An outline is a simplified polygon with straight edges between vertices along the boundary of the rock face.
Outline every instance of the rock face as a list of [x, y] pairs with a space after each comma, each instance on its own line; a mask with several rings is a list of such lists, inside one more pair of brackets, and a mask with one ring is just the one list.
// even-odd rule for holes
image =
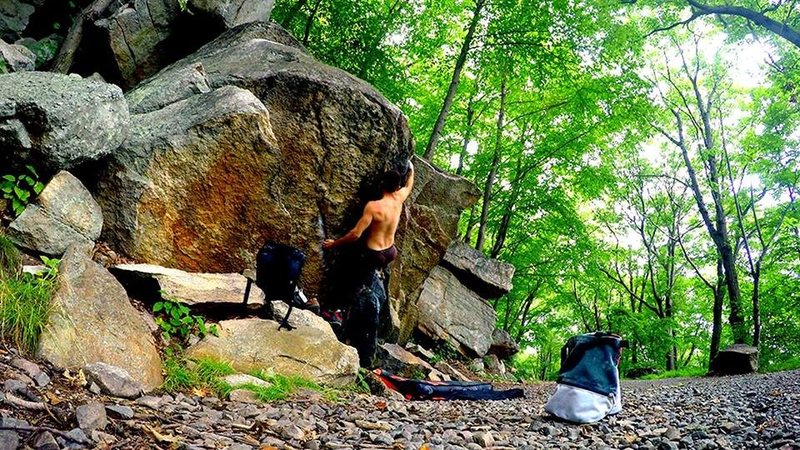
[[[226, 30], [245, 23], [268, 20], [273, 6], [273, 0], [187, 0], [186, 10], [182, 10], [177, 0], [135, 0], [130, 2], [113, 1], [100, 11], [90, 11], [87, 24], [83, 24], [76, 51], [76, 59], [72, 66], [73, 70], [86, 74], [98, 72], [106, 79], [127, 88], [131, 88], [169, 64], [191, 53]], [[95, 57], [98, 53], [111, 56], [109, 61]]]
[[127, 105], [121, 91], [117, 86], [73, 76], [42, 72], [21, 72], [0, 76], [0, 144], [5, 148], [0, 160], [13, 165], [33, 163], [51, 173], [72, 168], [83, 163], [96, 160], [109, 153], [123, 141], [127, 134], [129, 116]]
[[92, 261], [76, 246], [71, 246], [63, 257], [59, 270], [58, 289], [54, 297], [52, 309], [41, 336], [37, 354], [59, 367], [83, 367], [88, 364], [102, 362], [125, 369], [145, 390], [151, 390], [159, 386], [162, 381], [160, 357], [147, 326], [135, 308], [131, 305], [123, 288], [107, 270]]
[[436, 339], [444, 340], [464, 354], [474, 356], [484, 356], [492, 344], [492, 334], [495, 328], [496, 316], [494, 309], [482, 299], [459, 283], [455, 276], [446, 270], [437, 266], [425, 282], [418, 302], [419, 314], [418, 328], [425, 334]]
[[444, 256], [441, 265], [451, 271], [466, 286], [484, 298], [496, 298], [508, 293], [512, 288], [512, 280], [515, 269], [513, 265], [498, 260], [486, 258], [482, 253], [463, 242], [457, 241], [451, 244]]
[[343, 385], [353, 381], [358, 370], [358, 355], [355, 349], [340, 343], [333, 337], [315, 328], [303, 326], [291, 331], [278, 330], [279, 323], [269, 320], [251, 319], [221, 321], [219, 325], [219, 337], [209, 335], [200, 342], [187, 350], [187, 356], [194, 358], [206, 357], [229, 362], [234, 369], [244, 373], [261, 369], [284, 375], [299, 375], [323, 383], [335, 385]]
[[758, 371], [759, 363], [759, 353], [757, 348], [752, 346], [741, 344], [735, 344], [725, 349], [720, 351], [710, 367], [714, 373], [722, 375], [727, 375], [753, 373]]
[[[116, 266], [110, 269], [126, 289], [130, 296], [143, 299], [160, 298], [159, 292], [163, 291], [171, 298], [190, 305], [210, 303], [222, 303], [241, 304], [246, 287], [247, 281], [245, 277], [239, 274], [193, 273], [147, 264], [125, 264]], [[264, 304], [264, 293], [253, 284], [250, 292], [248, 304]]]
[[[30, 71], [34, 70], [36, 57], [30, 50], [20, 45], [12, 45], [0, 40], [0, 64], [6, 71], [11, 72]], [[1, 68], [0, 73], [3, 73]]]
[[[349, 231], [361, 211], [364, 188], [386, 169], [398, 165], [411, 155], [411, 136], [402, 112], [368, 85], [344, 72], [320, 63], [298, 49], [268, 39], [276, 34], [275, 27], [257, 23], [230, 30], [192, 55], [163, 70], [128, 95], [135, 111], [141, 106], [134, 99], [160, 98], [160, 104], [176, 102], [156, 112], [135, 116], [131, 139], [117, 152], [115, 167], [102, 178], [98, 197], [107, 221], [108, 239], [137, 260], [191, 271], [236, 272], [251, 264], [257, 250], [268, 238], [304, 249], [307, 257], [302, 283], [307, 293], [319, 292], [324, 264], [320, 241]], [[243, 91], [229, 86], [207, 94], [198, 94], [179, 102], [193, 91], [185, 87], [186, 71], [194, 70], [201, 63], [211, 88], [233, 85], [251, 90], [264, 105]], [[235, 99], [219, 100], [220, 93], [238, 92]], [[221, 113], [218, 104], [241, 106]]]
[[62, 170], [49, 182], [34, 203], [29, 205], [23, 212], [9, 227], [9, 236], [20, 246], [49, 255], [62, 255], [72, 243], [81, 243], [93, 245], [100, 235], [103, 223], [102, 211], [89, 192], [80, 181], [68, 172]]
[[423, 283], [445, 253], [457, 231], [461, 211], [475, 203], [481, 193], [475, 185], [463, 178], [441, 172], [422, 159], [414, 156], [414, 163], [416, 174], [413, 192], [406, 202], [396, 242], [399, 252], [399, 257], [392, 265], [389, 290], [392, 307], [398, 313], [399, 323], [395, 324], [398, 341], [404, 342], [409, 338], [417, 322], [418, 312], [417, 301], [423, 288]]

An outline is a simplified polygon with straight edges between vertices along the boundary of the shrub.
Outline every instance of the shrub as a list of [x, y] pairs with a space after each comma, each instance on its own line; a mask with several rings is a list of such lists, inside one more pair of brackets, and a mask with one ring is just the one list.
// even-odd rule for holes
[[155, 303], [153, 307], [153, 313], [157, 315], [156, 322], [162, 330], [162, 336], [165, 341], [169, 341], [172, 337], [178, 337], [183, 340], [186, 340], [190, 334], [195, 333], [202, 338], [208, 333], [217, 335], [218, 331], [215, 325], [207, 327], [203, 316], [192, 315], [189, 308], [175, 299], [168, 297], [164, 291], [161, 292], [163, 300]]
[[31, 166], [27, 164], [25, 173], [17, 175], [6, 174], [0, 177], [0, 191], [3, 197], [11, 202], [11, 207], [16, 217], [23, 212], [30, 201], [36, 196], [42, 192], [44, 186], [39, 180], [38, 172]]

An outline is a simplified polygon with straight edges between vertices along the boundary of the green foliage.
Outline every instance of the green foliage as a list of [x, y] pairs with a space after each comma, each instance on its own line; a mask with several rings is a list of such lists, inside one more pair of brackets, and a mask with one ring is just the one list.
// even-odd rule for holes
[[30, 201], [44, 189], [44, 185], [39, 181], [39, 177], [35, 169], [31, 166], [27, 164], [25, 173], [16, 175], [7, 174], [0, 177], [0, 191], [5, 199], [9, 200], [15, 216], [21, 214]]
[[643, 380], [654, 380], [674, 378], [701, 377], [708, 373], [707, 369], [699, 367], [691, 367], [672, 371], [667, 371], [656, 374], [646, 375], [641, 378]]
[[286, 399], [297, 392], [301, 389], [306, 389], [314, 391], [321, 392], [326, 395], [329, 400], [335, 399], [336, 395], [333, 390], [326, 389], [314, 382], [303, 377], [295, 375], [291, 376], [278, 375], [263, 371], [254, 371], [249, 374], [270, 383], [270, 386], [245, 385], [240, 388], [254, 391], [260, 400], [266, 402], [281, 401]]
[[16, 277], [19, 275], [21, 268], [21, 254], [13, 242], [4, 235], [0, 233], [0, 280]]
[[184, 341], [192, 334], [196, 334], [201, 338], [209, 333], [216, 336], [218, 332], [216, 325], [207, 326], [203, 317], [198, 315], [193, 315], [188, 306], [172, 298], [168, 297], [166, 293], [162, 291], [162, 300], [153, 305], [153, 313], [157, 315], [155, 319], [161, 330], [165, 341], [169, 341], [171, 338], [176, 337]]
[[39, 70], [46, 66], [56, 55], [59, 49], [61, 42], [54, 36], [44, 38], [37, 41], [23, 41], [22, 45], [23, 45], [36, 55], [35, 66], [37, 70]]
[[57, 265], [60, 261], [56, 259], [49, 259], [48, 267], [52, 268], [36, 275], [25, 274], [19, 276], [0, 278], [0, 340], [11, 342], [21, 350], [32, 354], [38, 346], [39, 338], [49, 316], [52, 298], [56, 288]]

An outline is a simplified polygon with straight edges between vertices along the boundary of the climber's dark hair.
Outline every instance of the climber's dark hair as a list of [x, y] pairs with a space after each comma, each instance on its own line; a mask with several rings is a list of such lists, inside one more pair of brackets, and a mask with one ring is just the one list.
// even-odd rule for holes
[[382, 178], [381, 187], [383, 191], [389, 193], [397, 191], [403, 187], [403, 177], [399, 171], [395, 170], [390, 170], [385, 172]]

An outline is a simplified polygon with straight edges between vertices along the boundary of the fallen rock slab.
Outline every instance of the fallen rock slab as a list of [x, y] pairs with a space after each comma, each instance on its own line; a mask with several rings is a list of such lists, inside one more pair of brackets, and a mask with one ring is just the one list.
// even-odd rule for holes
[[485, 299], [497, 298], [511, 291], [512, 287], [512, 281], [515, 270], [513, 265], [494, 259], [487, 258], [483, 253], [475, 249], [466, 243], [456, 240], [451, 243], [440, 264], [452, 272], [466, 286]]
[[61, 262], [57, 281], [59, 287], [54, 296], [50, 313], [41, 335], [37, 355], [62, 368], [80, 368], [92, 363], [102, 362], [125, 369], [147, 392], [162, 384], [161, 361], [151, 333], [139, 313], [130, 303], [124, 289], [106, 269], [94, 262], [78, 246], [73, 245], [66, 252]]
[[14, 167], [32, 163], [50, 173], [70, 169], [84, 163], [96, 160], [108, 154], [127, 137], [129, 116], [127, 104], [119, 87], [102, 82], [82, 78], [76, 75], [66, 75], [44, 72], [18, 72], [0, 77], [0, 97], [3, 103], [0, 116], [0, 142], [5, 148], [1, 158]]
[[61, 171], [50, 180], [33, 204], [29, 205], [9, 226], [8, 235], [17, 244], [28, 249], [51, 256], [61, 256], [71, 244], [93, 245], [100, 236], [103, 224], [102, 211], [90, 193], [79, 180], [67, 171]]
[[209, 335], [186, 351], [189, 358], [207, 358], [229, 362], [234, 369], [245, 373], [256, 370], [264, 370], [283, 375], [299, 375], [323, 384], [343, 385], [353, 381], [358, 370], [358, 355], [355, 349], [339, 342], [328, 334], [312, 327], [302, 326], [292, 331], [278, 330], [279, 324], [273, 320], [253, 319], [225, 320], [218, 324], [219, 337]]
[[454, 275], [442, 267], [436, 266], [424, 284], [419, 300], [419, 318], [418, 329], [425, 335], [435, 340], [442, 340], [447, 342], [464, 355], [481, 357], [486, 354], [492, 343], [492, 336], [496, 322], [496, 314], [492, 306], [460, 283]]
[[239, 374], [232, 374], [221, 378], [221, 381], [225, 382], [234, 389], [239, 388], [243, 386], [250, 385], [264, 387], [268, 387], [272, 384], [254, 376], [245, 374], [237, 373]]
[[[138, 298], [160, 298], [162, 290], [170, 298], [189, 305], [214, 303], [242, 304], [247, 281], [243, 275], [232, 273], [191, 273], [180, 270], [148, 264], [123, 264], [112, 267], [110, 271], [122, 284], [130, 296]], [[264, 304], [264, 293], [253, 283], [250, 291], [248, 303], [253, 304]]]
[[412, 378], [420, 378], [435, 370], [430, 364], [418, 357], [405, 350], [397, 344], [386, 343], [378, 346], [376, 356], [379, 361], [379, 367], [392, 373], [403, 377]]

